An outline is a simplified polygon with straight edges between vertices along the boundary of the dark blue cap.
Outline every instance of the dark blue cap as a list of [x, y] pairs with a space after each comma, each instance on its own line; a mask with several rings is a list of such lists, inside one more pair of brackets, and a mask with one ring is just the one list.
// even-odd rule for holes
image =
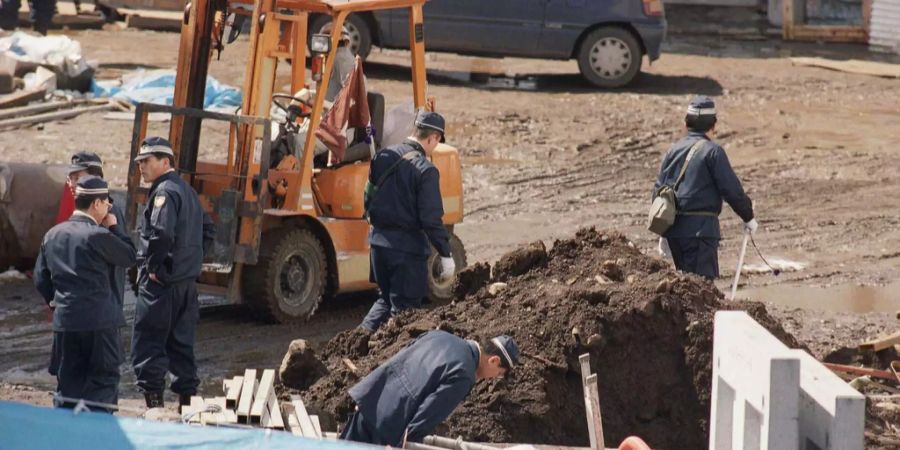
[[511, 371], [519, 362], [520, 353], [518, 345], [512, 337], [505, 335], [501, 335], [490, 340], [500, 349], [504, 359]]
[[416, 117], [415, 124], [416, 128], [423, 129], [431, 129], [440, 132], [442, 136], [444, 135], [445, 125], [445, 119], [439, 114], [434, 112], [424, 111], [420, 111]]
[[692, 99], [687, 109], [687, 115], [706, 116], [716, 116], [716, 109], [714, 101], [710, 97], [703, 95], [695, 95]]
[[148, 158], [150, 156], [168, 155], [174, 157], [174, 153], [171, 145], [168, 140], [161, 137], [148, 137], [142, 141], [140, 150], [138, 156], [133, 160], [138, 161]]
[[67, 172], [69, 174], [80, 171], [86, 170], [90, 167], [102, 167], [102, 160], [96, 153], [88, 151], [81, 151], [72, 156]]
[[108, 183], [100, 177], [88, 175], [80, 178], [76, 184], [75, 193], [75, 197], [108, 195], [109, 193]]

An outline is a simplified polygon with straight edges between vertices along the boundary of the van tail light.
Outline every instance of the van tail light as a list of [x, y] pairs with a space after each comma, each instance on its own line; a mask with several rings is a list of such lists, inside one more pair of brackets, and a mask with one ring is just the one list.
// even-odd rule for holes
[[651, 17], [662, 17], [664, 14], [664, 8], [662, 0], [642, 0], [643, 4], [643, 10], [646, 16]]

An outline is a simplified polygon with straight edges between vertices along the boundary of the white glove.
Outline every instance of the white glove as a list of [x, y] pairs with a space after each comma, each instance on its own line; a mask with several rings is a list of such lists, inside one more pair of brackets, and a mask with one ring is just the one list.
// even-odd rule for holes
[[659, 240], [658, 251], [661, 256], [665, 258], [672, 258], [671, 251], [668, 242], [666, 238], [661, 237]]
[[744, 223], [744, 228], [745, 232], [749, 232], [751, 235], [755, 235], [756, 232], [758, 228], [758, 223], [755, 219], [751, 219], [750, 221]]
[[453, 257], [441, 257], [441, 271], [440, 278], [443, 280], [447, 280], [451, 278], [455, 275], [456, 266]]

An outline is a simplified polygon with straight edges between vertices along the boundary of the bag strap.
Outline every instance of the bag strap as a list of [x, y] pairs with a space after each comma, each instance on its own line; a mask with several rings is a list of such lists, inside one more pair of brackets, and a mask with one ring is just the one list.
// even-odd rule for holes
[[701, 145], [705, 142], [705, 139], [701, 138], [692, 145], [692, 146], [686, 156], [685, 161], [681, 168], [679, 175], [674, 184], [672, 188], [673, 190], [677, 190], [677, 188], [683, 179], [685, 175], [688, 165], [693, 157], [699, 149]]
[[364, 192], [364, 211], [363, 216], [367, 221], [369, 218], [369, 208], [373, 199], [374, 199], [383, 184], [388, 178], [392, 174], [396, 171], [404, 160], [411, 161], [420, 156], [424, 156], [424, 152], [420, 146], [414, 146], [414, 150], [406, 153], [385, 170], [378, 179], [374, 185], [370, 182], [367, 181]]
[[416, 158], [420, 155], [419, 149], [413, 149], [415, 150], [406, 153], [400, 158], [385, 170], [376, 182], [375, 187], [380, 188], [389, 176], [398, 169], [400, 164], [405, 160], [407, 161], [411, 161]]

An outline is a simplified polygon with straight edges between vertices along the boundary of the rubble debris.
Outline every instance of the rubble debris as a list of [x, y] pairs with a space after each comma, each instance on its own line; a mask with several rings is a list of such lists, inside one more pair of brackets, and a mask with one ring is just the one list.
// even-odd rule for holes
[[308, 341], [301, 339], [291, 341], [288, 350], [284, 357], [279, 370], [279, 379], [283, 384], [295, 387], [299, 389], [305, 389], [327, 373], [325, 366], [317, 357], [314, 349]]
[[95, 69], [93, 64], [88, 62], [82, 55], [80, 43], [64, 35], [44, 36], [35, 36], [19, 31], [7, 37], [0, 38], [0, 52], [17, 61], [17, 76], [37, 70], [38, 65], [51, 70], [57, 77], [57, 84], [58, 89], [76, 90], [82, 92], [89, 92]]
[[[474, 339], [506, 334], [515, 337], [524, 352], [541, 357], [524, 359], [514, 378], [478, 383], [466, 401], [447, 419], [448, 434], [479, 442], [525, 442], [564, 445], [586, 445], [588, 438], [578, 354], [589, 353], [592, 366], [597, 368], [605, 436], [615, 442], [638, 434], [655, 448], [703, 448], [707, 443], [711, 374], [713, 314], [719, 309], [743, 309], [790, 347], [800, 346], [766, 311], [763, 304], [750, 302], [726, 302], [713, 284], [701, 278], [673, 272], [665, 262], [641, 254], [619, 233], [582, 229], [574, 238], [556, 241], [550, 251], [538, 242], [506, 254], [494, 268], [494, 283], [502, 277], [508, 288], [492, 296], [488, 283], [449, 304], [399, 315], [368, 338], [353, 330], [341, 333], [325, 346], [329, 373], [303, 392], [307, 407], [332, 428], [347, 419], [353, 405], [346, 392], [357, 380], [341, 361], [349, 357], [364, 375], [395, 354], [421, 332], [423, 322]], [[633, 283], [614, 281], [599, 287], [594, 277], [609, 260], [624, 274], [633, 275]], [[668, 289], [658, 292], [660, 283], [668, 279]], [[577, 278], [572, 284], [550, 282]], [[364, 353], [360, 349], [363, 338], [367, 344]]]
[[491, 267], [488, 263], [479, 262], [464, 269], [457, 273], [457, 276], [452, 289], [453, 296], [457, 298], [463, 298], [468, 295], [473, 294], [490, 282], [491, 276]]
[[6, 129], [37, 124], [54, 121], [69, 119], [85, 113], [103, 111], [107, 111], [122, 108], [114, 101], [104, 101], [104, 103], [85, 106], [81, 106], [65, 110], [8, 119], [4, 120], [0, 120], [0, 129]]
[[528, 272], [534, 268], [543, 266], [546, 262], [547, 258], [547, 252], [543, 242], [538, 241], [530, 244], [525, 247], [515, 250], [501, 257], [494, 267], [493, 277], [499, 281], [504, 281], [512, 277], [518, 276]]

